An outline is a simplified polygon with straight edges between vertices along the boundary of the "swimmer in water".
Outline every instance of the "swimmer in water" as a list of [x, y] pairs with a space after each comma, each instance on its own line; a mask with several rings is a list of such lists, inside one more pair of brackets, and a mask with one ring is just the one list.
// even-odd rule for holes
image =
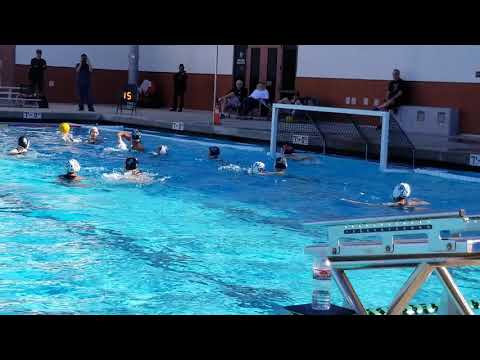
[[371, 203], [352, 200], [342, 198], [341, 201], [346, 201], [350, 203], [355, 204], [370, 206], [391, 207], [402, 209], [407, 209], [412, 210], [419, 206], [424, 205], [431, 205], [427, 202], [419, 199], [409, 199], [412, 192], [409, 183], [399, 183], [394, 189], [392, 194], [392, 198], [393, 202], [383, 203]]
[[138, 166], [139, 164], [138, 159], [137, 159], [133, 157], [130, 157], [126, 159], [125, 164], [125, 175], [129, 175], [138, 176], [142, 173], [141, 172]]
[[251, 168], [251, 171], [253, 174], [262, 175], [266, 174], [266, 170], [265, 172], [266, 167], [264, 163], [259, 161], [258, 161], [254, 163]]
[[30, 143], [29, 139], [25, 136], [21, 136], [18, 140], [18, 146], [14, 149], [10, 150], [8, 154], [11, 155], [17, 155], [26, 154], [28, 150]]
[[97, 127], [92, 127], [89, 132], [89, 136], [87, 142], [87, 143], [92, 144], [98, 144], [101, 140], [99, 137], [100, 133]]
[[280, 158], [276, 158], [275, 165], [275, 170], [279, 175], [283, 175], [287, 168], [288, 167], [287, 160], [285, 157], [278, 157]]
[[70, 159], [65, 166], [67, 173], [58, 177], [60, 180], [67, 181], [78, 181], [82, 179], [78, 174], [81, 168], [79, 162], [74, 159]]
[[167, 155], [168, 151], [168, 146], [166, 145], [160, 145], [157, 150], [158, 151], [153, 154], [157, 155]]
[[73, 138], [73, 136], [70, 131], [71, 131], [71, 128], [69, 124], [64, 122], [59, 125], [59, 130], [61, 134], [63, 140], [67, 143], [75, 143], [82, 142], [80, 141], [82, 140]]
[[122, 140], [126, 140], [131, 141], [131, 150], [143, 152], [145, 150], [144, 146], [141, 142], [141, 134], [139, 130], [134, 130], [133, 132], [123, 131], [117, 132], [118, 148], [119, 148], [123, 150], [127, 150], [128, 148], [124, 141]]
[[295, 150], [293, 146], [287, 143], [282, 146], [282, 156], [289, 159], [297, 161], [311, 160], [314, 158], [307, 156], [302, 156], [295, 153]]
[[264, 176], [279, 175], [283, 175], [287, 167], [286, 159], [284, 158], [277, 158], [275, 164], [275, 170], [274, 172], [270, 172], [266, 171], [266, 167], [264, 163], [260, 161], [255, 162], [252, 166], [248, 171], [251, 174], [259, 175]]
[[218, 159], [220, 155], [220, 148], [216, 146], [210, 146], [209, 149], [208, 158], [212, 160], [218, 160]]
[[422, 205], [429, 205], [429, 203], [425, 201], [418, 199], [409, 199], [412, 192], [409, 183], [399, 183], [394, 189], [392, 194], [393, 202], [384, 204], [391, 207], [412, 208]]

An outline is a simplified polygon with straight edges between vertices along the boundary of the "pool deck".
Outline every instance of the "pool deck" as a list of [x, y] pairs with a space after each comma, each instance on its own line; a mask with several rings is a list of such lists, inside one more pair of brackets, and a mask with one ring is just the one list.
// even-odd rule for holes
[[[96, 105], [96, 112], [90, 112], [86, 111], [80, 112], [75, 104], [51, 103], [49, 109], [0, 107], [0, 122], [58, 122], [63, 121], [94, 124], [111, 124], [131, 126], [205, 136], [227, 138], [232, 140], [254, 142], [267, 144], [270, 139], [270, 121], [260, 120], [222, 119], [221, 125], [212, 125], [212, 112], [187, 109], [180, 113], [172, 112], [165, 108], [158, 109], [138, 108], [135, 114], [131, 115], [130, 111], [116, 114], [116, 105]], [[469, 167], [470, 154], [480, 154], [480, 135], [462, 134], [454, 138], [426, 137], [410, 137], [416, 147], [416, 159], [437, 166], [457, 166], [480, 170], [480, 168], [473, 168]], [[337, 138], [332, 138], [328, 145], [333, 149], [354, 148], [356, 144], [349, 144], [345, 139]], [[182, 122], [183, 130], [174, 129], [176, 123]], [[373, 133], [374, 129], [366, 129]]]

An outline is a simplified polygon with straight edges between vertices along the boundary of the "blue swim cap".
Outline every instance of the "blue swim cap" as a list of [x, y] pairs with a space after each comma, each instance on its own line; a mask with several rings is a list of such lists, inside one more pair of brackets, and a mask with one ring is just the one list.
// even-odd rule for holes
[[283, 170], [287, 169], [287, 163], [285, 158], [280, 157], [276, 159], [275, 164], [275, 169], [278, 170]]
[[132, 140], [139, 141], [141, 140], [141, 134], [139, 130], [134, 130], [133, 134], [132, 135]]
[[125, 168], [127, 171], [136, 170], [138, 167], [138, 161], [136, 158], [132, 157], [128, 158], [127, 157], [125, 164]]
[[213, 147], [209, 147], [209, 156], [215, 157], [219, 155], [220, 154], [220, 150], [219, 147], [215, 146], [211, 146]]

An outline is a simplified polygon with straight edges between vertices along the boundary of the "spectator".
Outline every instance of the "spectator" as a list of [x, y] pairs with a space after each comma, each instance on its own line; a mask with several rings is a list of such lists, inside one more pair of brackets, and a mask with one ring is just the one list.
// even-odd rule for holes
[[[184, 94], [186, 90], [187, 75], [183, 64], [179, 64], [179, 70], [174, 76], [174, 94], [173, 107], [169, 111], [177, 111], [177, 106], [178, 108], [178, 112], [182, 112], [184, 105]], [[178, 107], [178, 98], [180, 98], [180, 106]]]
[[245, 114], [248, 114], [252, 109], [261, 104], [266, 105], [268, 105], [269, 100], [270, 96], [268, 91], [264, 83], [260, 82], [261, 83], [258, 83], [256, 88], [251, 94], [245, 101], [244, 108]]
[[93, 68], [86, 54], [81, 55], [80, 63], [77, 63], [76, 67], [77, 79], [77, 85], [80, 99], [79, 106], [79, 111], [83, 111], [86, 102], [88, 106], [88, 111], [94, 112], [93, 102], [91, 94], [91, 75]]
[[278, 103], [283, 104], [287, 104], [302, 105], [303, 103], [298, 90], [293, 97], [293, 98], [286, 97], [279, 100]]
[[44, 73], [47, 67], [46, 61], [42, 57], [42, 49], [37, 49], [35, 58], [31, 59], [31, 62], [29, 72], [29, 78], [31, 85], [32, 91], [35, 96], [44, 94], [43, 93], [44, 77]]
[[155, 106], [155, 102], [156, 92], [155, 86], [150, 80], [146, 79], [144, 79], [139, 88], [139, 105], [145, 107]]
[[230, 90], [225, 96], [219, 98], [218, 100], [221, 106], [221, 113], [223, 118], [226, 109], [231, 110], [231, 109], [238, 110], [240, 109], [243, 103], [247, 97], [247, 91], [244, 87], [244, 84], [242, 80], [236, 80], [235, 87]]
[[402, 105], [402, 101], [405, 96], [405, 81], [400, 78], [400, 71], [397, 69], [393, 69], [393, 80], [389, 82], [387, 92], [386, 101], [382, 104], [374, 108], [376, 110], [388, 111], [392, 110], [396, 114], [398, 107]]
[[144, 79], [139, 88], [139, 92], [141, 96], [147, 96], [151, 95], [152, 83], [152, 82], [146, 79]]

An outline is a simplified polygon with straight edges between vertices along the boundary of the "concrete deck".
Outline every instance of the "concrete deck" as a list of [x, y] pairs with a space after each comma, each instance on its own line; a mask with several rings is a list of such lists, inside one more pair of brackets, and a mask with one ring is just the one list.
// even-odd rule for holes
[[[212, 112], [187, 109], [180, 113], [176, 112], [171, 112], [167, 109], [152, 109], [138, 108], [136, 113], [132, 116], [128, 110], [117, 114], [115, 105], [96, 105], [96, 112], [78, 111], [76, 104], [69, 104], [51, 103], [49, 109], [0, 107], [0, 122], [57, 122], [64, 121], [81, 123], [116, 124], [184, 133], [215, 137], [221, 137], [244, 141], [268, 143], [270, 139], [270, 121], [260, 120], [222, 119], [222, 124], [215, 127], [212, 123]], [[453, 138], [447, 138], [414, 136], [410, 137], [416, 147], [416, 160], [431, 162], [436, 165], [469, 167], [470, 154], [480, 154], [480, 136], [466, 134]], [[347, 139], [342, 138], [337, 135], [328, 139], [328, 151], [345, 150], [345, 147], [349, 147]], [[350, 150], [359, 152], [358, 144], [351, 143]], [[183, 130], [174, 129], [175, 123], [183, 122]], [[376, 132], [372, 129], [364, 129], [367, 133]], [[401, 153], [405, 149], [398, 149], [397, 154]], [[378, 136], [372, 134], [372, 138]]]

